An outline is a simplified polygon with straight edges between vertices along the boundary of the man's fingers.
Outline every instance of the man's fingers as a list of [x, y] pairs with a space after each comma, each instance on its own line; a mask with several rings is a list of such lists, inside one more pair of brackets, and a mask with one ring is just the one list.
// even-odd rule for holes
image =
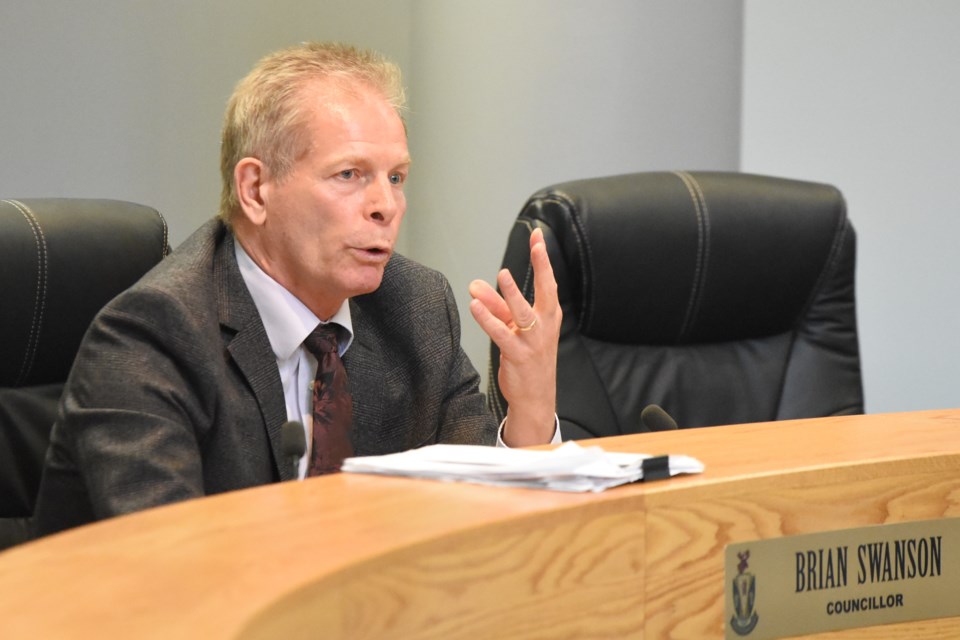
[[536, 316], [534, 310], [524, 297], [509, 271], [503, 268], [498, 275], [498, 284], [503, 295], [503, 298], [509, 310], [514, 325], [518, 328], [530, 327], [536, 320]]
[[502, 350], [512, 336], [512, 333], [505, 323], [494, 315], [486, 305], [478, 298], [474, 298], [470, 303], [470, 311], [476, 322], [494, 343]]
[[508, 306], [492, 286], [488, 283], [482, 280], [475, 280], [469, 284], [468, 290], [472, 298], [480, 302], [484, 307], [504, 324], [509, 324], [512, 318]]
[[553, 308], [558, 302], [556, 281], [546, 248], [542, 230], [538, 227], [531, 235], [531, 263], [533, 267], [535, 292], [535, 308], [539, 311]]
[[538, 323], [545, 319], [551, 326], [557, 317], [555, 310], [559, 309], [556, 281], [546, 248], [542, 230], [537, 227], [530, 235], [530, 259], [533, 270], [535, 302], [532, 306], [526, 299], [508, 269], [501, 269], [497, 276], [498, 293], [492, 286], [481, 280], [474, 280], [469, 287], [470, 294], [484, 309], [475, 309], [472, 301], [471, 311], [478, 322], [488, 335], [493, 338], [491, 320], [495, 318], [500, 321], [507, 333], [502, 335], [532, 332]]

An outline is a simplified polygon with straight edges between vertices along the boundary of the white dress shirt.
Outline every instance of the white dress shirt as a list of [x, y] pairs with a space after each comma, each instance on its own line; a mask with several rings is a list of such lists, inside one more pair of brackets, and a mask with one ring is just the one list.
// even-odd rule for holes
[[[299, 461], [299, 477], [305, 477], [312, 447], [312, 384], [316, 373], [317, 359], [303, 347], [303, 342], [318, 325], [324, 323], [296, 297], [262, 270], [249, 256], [239, 242], [235, 242], [236, 256], [242, 277], [248, 288], [257, 308], [276, 359], [283, 390], [288, 421], [295, 421], [303, 424], [307, 446], [306, 453]], [[354, 339], [349, 305], [346, 300], [328, 322], [338, 324], [346, 329], [346, 340], [339, 343], [338, 352], [342, 357]]]
[[[235, 252], [241, 275], [256, 305], [276, 360], [283, 389], [288, 421], [295, 421], [303, 424], [307, 448], [306, 453], [299, 461], [299, 478], [305, 477], [312, 449], [312, 386], [318, 362], [303, 346], [303, 342], [319, 324], [336, 323], [346, 329], [346, 339], [340, 342], [338, 350], [341, 358], [353, 342], [353, 330], [348, 300], [344, 301], [338, 311], [326, 322], [322, 321], [295, 296], [261, 269], [246, 252], [239, 242], [235, 242]], [[552, 443], [559, 443], [561, 439], [558, 419]], [[497, 446], [506, 447], [502, 440], [503, 422], [498, 431]]]

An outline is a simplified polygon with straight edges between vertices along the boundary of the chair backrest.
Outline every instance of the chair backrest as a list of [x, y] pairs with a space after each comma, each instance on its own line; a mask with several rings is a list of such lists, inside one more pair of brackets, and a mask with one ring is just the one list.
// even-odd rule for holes
[[[566, 182], [539, 191], [526, 202], [510, 234], [503, 263], [532, 300], [528, 240], [535, 226], [543, 229], [558, 284], [563, 316], [558, 359], [558, 412], [564, 437], [574, 439], [644, 431], [639, 415], [648, 404], [660, 404], [683, 428], [863, 412], [863, 400], [854, 296], [855, 235], [840, 191], [829, 185], [748, 174], [716, 172], [650, 172]], [[507, 407], [497, 383], [498, 349], [492, 344], [488, 396], [493, 411], [502, 418]]]
[[50, 431], [56, 415], [58, 400], [83, 336], [95, 314], [112, 298], [134, 283], [169, 252], [167, 224], [156, 210], [138, 204], [109, 200], [77, 199], [0, 200], [0, 411], [0, 518], [24, 518], [32, 513]]

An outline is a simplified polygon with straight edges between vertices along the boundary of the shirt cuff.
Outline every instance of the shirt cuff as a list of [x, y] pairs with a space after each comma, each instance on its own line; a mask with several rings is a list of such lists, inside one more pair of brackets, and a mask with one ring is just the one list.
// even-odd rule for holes
[[[558, 416], [555, 413], [555, 429], [553, 437], [549, 444], [560, 444], [562, 440]], [[500, 423], [497, 436], [497, 447], [509, 448], [502, 439], [502, 435], [506, 419], [506, 418]]]

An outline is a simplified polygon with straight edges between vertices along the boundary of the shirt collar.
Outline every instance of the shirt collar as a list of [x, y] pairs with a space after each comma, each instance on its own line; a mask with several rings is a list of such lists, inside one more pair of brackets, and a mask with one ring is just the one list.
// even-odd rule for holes
[[[246, 252], [239, 241], [235, 241], [235, 253], [240, 272], [257, 308], [272, 348], [278, 360], [289, 359], [302, 344], [304, 340], [322, 321], [295, 296], [261, 269]], [[339, 352], [342, 357], [353, 341], [353, 332], [349, 301], [345, 300], [328, 322], [338, 324], [346, 329], [346, 336], [339, 344]]]

